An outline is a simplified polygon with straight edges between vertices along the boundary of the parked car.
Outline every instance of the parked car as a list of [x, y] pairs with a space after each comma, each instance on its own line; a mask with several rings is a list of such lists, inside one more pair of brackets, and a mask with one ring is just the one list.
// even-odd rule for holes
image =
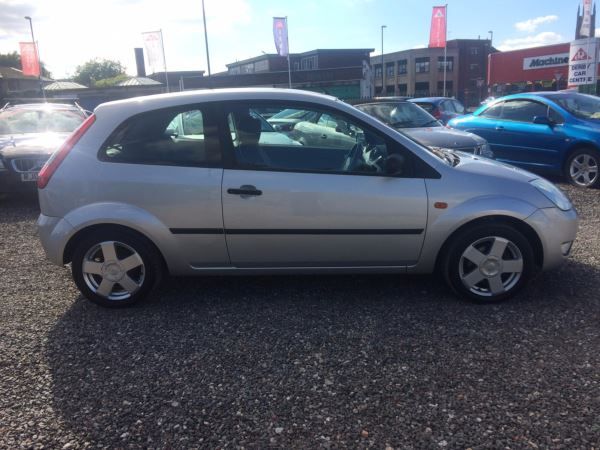
[[488, 141], [497, 159], [534, 171], [554, 175], [563, 175], [571, 184], [581, 187], [591, 187], [600, 185], [600, 98], [592, 96], [568, 91], [560, 92], [541, 92], [510, 95], [492, 102], [480, 108], [473, 115], [451, 120], [449, 124], [453, 128], [478, 134]]
[[427, 98], [415, 98], [408, 100], [417, 104], [445, 125], [452, 119], [467, 114], [466, 109], [462, 103], [456, 99], [444, 97], [431, 97]]
[[[104, 306], [129, 305], [146, 296], [166, 272], [175, 275], [314, 273], [347, 272], [432, 273], [437, 267], [455, 293], [479, 303], [511, 298], [538, 270], [558, 267], [569, 254], [577, 229], [576, 212], [560, 189], [531, 173], [471, 154], [425, 147], [372, 117], [330, 96], [293, 90], [256, 88], [189, 92], [142, 97], [103, 104], [76, 130], [46, 164], [37, 178], [41, 211], [37, 229], [48, 258], [58, 265], [70, 263], [76, 285], [87, 298]], [[258, 105], [311, 111], [343, 118], [354, 130], [355, 141], [344, 140], [339, 146], [260, 144], [261, 120], [252, 116]], [[180, 115], [201, 113], [204, 139], [174, 141], [168, 126]], [[231, 124], [243, 124], [243, 131], [233, 139]]]
[[419, 106], [406, 100], [396, 100], [394, 101], [381, 101], [355, 104], [355, 106], [362, 111], [369, 114], [414, 139], [423, 145], [431, 147], [439, 147], [472, 153], [490, 158], [494, 157], [493, 153], [485, 140], [475, 134], [449, 129], [441, 125], [439, 121]]
[[37, 104], [25, 104], [9, 105], [0, 110], [0, 193], [20, 192], [27, 191], [35, 192], [38, 173], [51, 154], [59, 147], [69, 134], [83, 122], [86, 116], [86, 112], [76, 105], [43, 103]]
[[276, 131], [288, 132], [292, 130], [297, 123], [305, 121], [313, 122], [315, 118], [315, 113], [304, 109], [286, 108], [271, 116], [266, 120], [273, 126]]

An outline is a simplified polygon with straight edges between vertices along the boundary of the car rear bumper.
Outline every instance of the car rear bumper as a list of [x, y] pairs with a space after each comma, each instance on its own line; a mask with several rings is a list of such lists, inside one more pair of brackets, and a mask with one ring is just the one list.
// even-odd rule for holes
[[40, 214], [37, 223], [38, 234], [47, 257], [52, 263], [60, 266], [64, 265], [63, 255], [66, 244], [73, 232], [73, 228], [64, 218], [53, 217]]
[[555, 268], [561, 265], [568, 257], [578, 229], [578, 218], [575, 210], [563, 211], [557, 208], [546, 208], [539, 209], [533, 214], [527, 218], [526, 222], [534, 228], [540, 238], [543, 248], [543, 270], [547, 270]]

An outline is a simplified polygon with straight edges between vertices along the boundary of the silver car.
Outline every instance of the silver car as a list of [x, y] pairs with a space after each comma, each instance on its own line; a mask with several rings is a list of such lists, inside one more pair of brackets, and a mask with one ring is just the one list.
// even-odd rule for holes
[[[567, 197], [551, 183], [531, 173], [471, 154], [425, 147], [374, 118], [334, 98], [314, 93], [279, 89], [229, 89], [152, 96], [103, 104], [75, 131], [41, 170], [38, 181], [41, 214], [38, 221], [39, 234], [48, 258], [57, 265], [70, 264], [75, 283], [88, 299], [105, 306], [129, 305], [146, 296], [166, 272], [175, 275], [318, 273], [430, 273], [437, 269], [457, 295], [477, 302], [492, 302], [508, 298], [518, 292], [538, 270], [556, 268], [567, 258], [576, 235], [577, 215]], [[352, 130], [352, 139], [341, 140], [337, 146], [300, 145], [287, 139], [261, 139], [263, 124], [256, 111], [271, 111], [300, 108], [344, 120]], [[173, 132], [174, 125], [192, 117], [191, 136], [186, 136], [185, 126]]]

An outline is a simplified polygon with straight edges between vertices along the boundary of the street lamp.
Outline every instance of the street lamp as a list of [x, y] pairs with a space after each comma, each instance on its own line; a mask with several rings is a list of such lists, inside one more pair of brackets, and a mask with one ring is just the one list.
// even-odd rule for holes
[[384, 68], [383, 39], [383, 35], [384, 29], [388, 27], [386, 25], [382, 25], [381, 28], [381, 85], [382, 83], [381, 89], [381, 93], [383, 97], [384, 89]]
[[38, 65], [39, 71], [38, 76], [41, 94], [45, 100], [45, 93], [43, 89], [43, 86], [41, 76], [41, 65], [38, 48], [34, 37], [34, 33], [32, 24], [32, 20], [30, 16], [25, 16], [24, 18], [29, 21], [30, 28], [31, 32], [32, 41], [36, 52], [36, 56], [38, 61]]

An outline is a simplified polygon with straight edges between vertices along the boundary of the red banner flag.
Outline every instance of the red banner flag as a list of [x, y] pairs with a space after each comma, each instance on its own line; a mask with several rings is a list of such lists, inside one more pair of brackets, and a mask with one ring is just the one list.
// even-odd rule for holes
[[433, 9], [431, 24], [430, 35], [429, 48], [442, 48], [446, 46], [446, 20], [447, 6], [434, 6]]
[[26, 75], [40, 77], [40, 69], [35, 44], [32, 42], [20, 42], [20, 52], [22, 69], [23, 75]]

